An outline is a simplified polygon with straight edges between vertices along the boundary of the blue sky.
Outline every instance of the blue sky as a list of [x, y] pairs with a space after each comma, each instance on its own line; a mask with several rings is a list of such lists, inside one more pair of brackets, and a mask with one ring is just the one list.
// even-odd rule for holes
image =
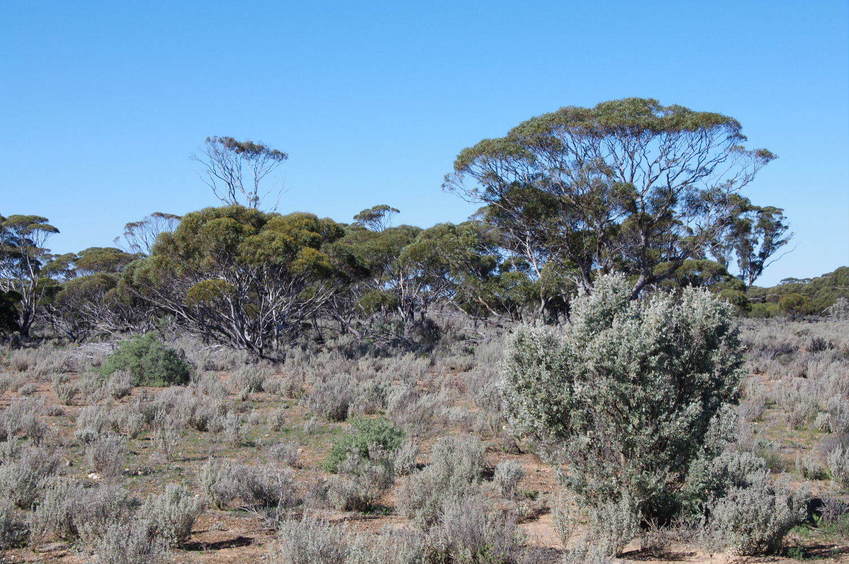
[[50, 242], [60, 252], [110, 244], [126, 223], [156, 210], [183, 213], [216, 203], [189, 157], [209, 134], [259, 140], [288, 152], [280, 211], [306, 210], [344, 222], [362, 208], [385, 202], [403, 211], [396, 221], [420, 225], [464, 220], [473, 208], [439, 187], [459, 150], [483, 138], [501, 135], [521, 120], [568, 105], [589, 105], [615, 98], [639, 96], [735, 116], [754, 145], [768, 148], [781, 157], [764, 169], [746, 192], [755, 203], [784, 206], [796, 236], [790, 252], [758, 281], [769, 285], [785, 277], [816, 275], [849, 263], [849, 5], [846, 1], [584, 2], [209, 2], [199, 2], [4, 2], [0, 24], [0, 214], [35, 213], [47, 216], [63, 232]]

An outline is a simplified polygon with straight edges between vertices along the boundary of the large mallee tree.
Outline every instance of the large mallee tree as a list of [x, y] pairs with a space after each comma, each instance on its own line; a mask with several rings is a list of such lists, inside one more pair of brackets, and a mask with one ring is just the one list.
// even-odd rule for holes
[[454, 172], [446, 177], [445, 187], [484, 205], [483, 216], [501, 229], [505, 248], [527, 261], [538, 277], [549, 263], [571, 274], [582, 287], [590, 287], [596, 272], [622, 271], [633, 276], [633, 297], [647, 286], [672, 276], [689, 259], [706, 257], [711, 246], [733, 223], [734, 203], [730, 198], [752, 181], [760, 168], [776, 157], [769, 150], [748, 148], [739, 121], [721, 114], [695, 111], [678, 105], [664, 106], [654, 99], [629, 98], [601, 103], [592, 108], [568, 107], [527, 120], [501, 138], [486, 139], [460, 152], [454, 164]]

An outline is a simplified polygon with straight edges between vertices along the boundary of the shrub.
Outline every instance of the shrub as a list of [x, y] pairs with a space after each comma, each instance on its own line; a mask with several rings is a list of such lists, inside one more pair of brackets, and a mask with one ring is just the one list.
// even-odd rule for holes
[[10, 549], [25, 545], [29, 535], [29, 528], [24, 520], [19, 517], [11, 503], [6, 500], [0, 500], [0, 551], [4, 551]]
[[271, 370], [265, 367], [254, 364], [243, 366], [236, 371], [231, 380], [232, 385], [236, 392], [242, 392], [246, 394], [264, 392], [266, 379], [271, 375]]
[[446, 500], [468, 496], [478, 491], [477, 483], [483, 469], [483, 447], [477, 439], [462, 437], [444, 437], [434, 444], [431, 456], [431, 464], [422, 471], [410, 476], [398, 492], [397, 503], [399, 511], [421, 528], [427, 530], [438, 522]]
[[101, 367], [101, 372], [104, 376], [108, 376], [118, 371], [127, 371], [132, 377], [133, 386], [159, 386], [182, 385], [188, 384], [190, 379], [190, 366], [175, 350], [167, 347], [159, 341], [153, 333], [147, 333], [122, 342], [116, 351], [109, 355]]
[[107, 484], [86, 489], [81, 483], [65, 479], [53, 479], [45, 487], [44, 496], [32, 516], [33, 536], [40, 538], [53, 536], [72, 542], [80, 539], [88, 543], [94, 543], [111, 523], [127, 521], [135, 504], [135, 500], [120, 486]]
[[24, 449], [16, 460], [10, 459], [5, 461], [0, 467], [0, 492], [3, 492], [5, 498], [18, 507], [24, 509], [29, 509], [41, 497], [45, 480], [55, 474], [59, 465], [59, 460], [56, 455], [41, 448], [28, 447]]
[[117, 431], [117, 426], [108, 407], [97, 405], [90, 405], [82, 408], [77, 414], [75, 421], [75, 439], [83, 444], [88, 444], [94, 441], [99, 437], [106, 434]]
[[86, 447], [86, 458], [93, 471], [98, 473], [106, 477], [114, 477], [120, 475], [127, 452], [126, 438], [114, 435], [107, 435], [98, 438]]
[[166, 460], [171, 460], [174, 454], [174, 450], [179, 442], [181, 434], [181, 430], [177, 421], [163, 410], [156, 410], [151, 426], [153, 433], [154, 444], [158, 455], [162, 457]]
[[625, 547], [637, 534], [639, 530], [640, 520], [639, 512], [636, 503], [631, 499], [626, 491], [616, 502], [609, 501], [601, 503], [595, 508], [591, 515], [590, 526], [591, 533], [600, 551], [609, 556], [615, 556], [621, 554]]
[[306, 397], [305, 402], [309, 410], [331, 421], [343, 421], [347, 419], [352, 402], [355, 384], [354, 380], [348, 375], [343, 375], [333, 378], [318, 382]]
[[742, 370], [742, 349], [730, 305], [702, 290], [685, 287], [679, 297], [659, 292], [639, 300], [630, 300], [631, 286], [621, 274], [599, 277], [592, 293], [579, 296], [572, 304], [571, 322], [561, 333], [526, 327], [518, 330], [509, 342], [502, 373], [501, 387], [510, 421], [517, 430], [561, 447], [569, 462], [568, 486], [592, 506], [618, 501], [623, 492], [642, 502], [639, 508], [644, 518], [667, 518], [672, 507], [670, 500], [693, 460], [701, 454], [712, 419], [729, 403], [736, 403]]
[[350, 452], [348, 458], [338, 466], [339, 475], [332, 478], [328, 487], [327, 498], [334, 507], [339, 510], [366, 511], [374, 506], [378, 499], [393, 483], [393, 477], [391, 465], [386, 463], [385, 458], [373, 455], [368, 458], [361, 457], [354, 452]]
[[413, 472], [417, 467], [417, 460], [419, 453], [419, 443], [414, 439], [408, 439], [402, 442], [395, 454], [393, 462], [393, 467], [396, 474], [400, 476], [407, 475]]
[[324, 467], [327, 471], [335, 473], [339, 470], [339, 465], [347, 459], [351, 452], [363, 458], [369, 458], [369, 451], [376, 446], [385, 451], [392, 452], [397, 450], [403, 439], [403, 431], [396, 427], [390, 422], [384, 419], [357, 418], [352, 421], [352, 428], [350, 432], [336, 439], [333, 444], [330, 453], [324, 463]]
[[797, 472], [803, 477], [808, 480], [819, 480], [827, 478], [827, 474], [825, 470], [813, 456], [809, 454], [797, 455], [795, 462]]
[[514, 562], [519, 548], [519, 536], [515, 520], [493, 510], [480, 495], [472, 495], [455, 498], [446, 498], [443, 504], [440, 522], [431, 529], [429, 536], [429, 550], [431, 559], [438, 562], [460, 562], [497, 564]]
[[289, 442], [280, 442], [274, 444], [269, 448], [269, 452], [273, 459], [292, 467], [299, 467], [299, 448], [296, 444]]
[[434, 443], [431, 453], [431, 463], [429, 469], [441, 476], [455, 478], [471, 483], [478, 481], [485, 467], [484, 458], [484, 446], [479, 439], [472, 436], [451, 436], [441, 438]]
[[709, 505], [710, 520], [708, 524], [708, 535], [712, 544], [740, 555], [752, 555], [764, 553], [776, 553], [781, 549], [784, 536], [801, 521], [800, 511], [792, 497], [775, 489], [768, 481], [766, 474], [762, 475], [747, 487], [734, 487], [725, 496], [717, 499]]
[[135, 520], [128, 522], [111, 523], [107, 526], [94, 548], [96, 564], [163, 564], [169, 561], [169, 555], [166, 542], [152, 534], [150, 523], [144, 520]]
[[376, 563], [399, 564], [422, 564], [426, 563], [427, 548], [421, 535], [415, 532], [403, 530], [390, 530], [378, 536], [367, 534], [357, 535], [350, 544], [345, 564], [372, 564]]
[[143, 514], [149, 524], [153, 536], [161, 539], [168, 545], [172, 547], [180, 546], [189, 538], [193, 524], [203, 509], [201, 501], [182, 487], [169, 483], [162, 494], [149, 499], [143, 508]]
[[240, 447], [243, 439], [242, 427], [243, 423], [241, 416], [236, 413], [231, 411], [223, 415], [218, 416], [210, 425], [211, 429], [220, 430], [227, 444], [233, 447]]
[[128, 372], [120, 370], [117, 370], [110, 376], [106, 385], [107, 391], [112, 398], [119, 399], [130, 394], [132, 390], [134, 381], [133, 375]]
[[244, 503], [254, 507], [275, 508], [284, 509], [297, 505], [300, 501], [297, 495], [291, 472], [287, 470], [282, 470], [271, 465], [262, 465], [252, 466], [227, 462], [220, 463], [211, 458], [202, 468], [199, 477], [200, 485], [209, 501], [221, 510], [234, 500], [241, 499]]
[[496, 465], [493, 478], [493, 482], [501, 495], [507, 498], [512, 498], [516, 495], [518, 484], [524, 476], [524, 471], [519, 463], [512, 461], [502, 461]]
[[577, 528], [577, 508], [571, 503], [565, 490], [560, 489], [555, 495], [552, 510], [552, 518], [555, 531], [564, 547], [568, 545]]
[[277, 549], [276, 559], [282, 564], [337, 564], [345, 562], [349, 551], [348, 545], [350, 540], [346, 530], [312, 518], [305, 518], [301, 520], [291, 520], [283, 522], [279, 530], [279, 545]]
[[713, 500], [727, 496], [730, 490], [737, 488], [746, 488], [763, 480], [768, 471], [765, 459], [750, 453], [731, 450], [712, 458], [700, 458], [693, 462], [683, 488], [681, 498], [685, 507], [691, 514], [696, 515], [703, 513], [706, 505]]
[[281, 432], [285, 429], [286, 417], [286, 410], [282, 408], [277, 408], [269, 417], [269, 425], [272, 431], [277, 432]]
[[849, 449], [838, 445], [829, 452], [827, 456], [827, 463], [831, 479], [836, 483], [845, 488], [849, 488]]

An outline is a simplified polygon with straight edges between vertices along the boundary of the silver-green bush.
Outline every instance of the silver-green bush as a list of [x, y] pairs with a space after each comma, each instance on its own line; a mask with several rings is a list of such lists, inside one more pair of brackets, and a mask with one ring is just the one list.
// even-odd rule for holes
[[751, 555], [765, 553], [775, 553], [781, 549], [784, 536], [796, 525], [800, 522], [803, 513], [798, 501], [791, 496], [772, 485], [765, 472], [757, 476], [751, 476], [752, 482], [746, 487], [734, 487], [724, 496], [713, 501], [709, 506], [710, 519], [708, 523], [708, 534], [710, 545], [741, 555]]
[[168, 484], [163, 493], [148, 500], [142, 511], [143, 515], [150, 524], [153, 536], [160, 538], [170, 546], [176, 547], [182, 544], [189, 538], [193, 524], [202, 511], [203, 507], [201, 501], [183, 488], [174, 484]]
[[96, 564], [163, 564], [169, 560], [169, 555], [166, 543], [160, 538], [152, 534], [151, 524], [145, 520], [133, 520], [135, 521], [113, 523], [107, 526], [94, 547], [95, 559]]
[[678, 296], [660, 292], [631, 301], [631, 286], [621, 274], [599, 277], [592, 293], [579, 296], [572, 304], [571, 321], [561, 332], [526, 327], [518, 329], [508, 343], [501, 386], [511, 424], [520, 431], [561, 447], [569, 463], [568, 486], [592, 506], [618, 501], [624, 492], [638, 502], [642, 517], [667, 517], [674, 506], [671, 499], [695, 458], [701, 455], [712, 419], [727, 404], [736, 402], [741, 374], [742, 352], [731, 306], [703, 290], [685, 288]]
[[331, 525], [325, 522], [305, 517], [303, 520], [290, 520], [282, 523], [279, 530], [279, 544], [276, 556], [274, 561], [283, 564], [337, 564], [345, 562], [349, 551], [348, 544], [350, 540], [346, 530], [341, 527]]

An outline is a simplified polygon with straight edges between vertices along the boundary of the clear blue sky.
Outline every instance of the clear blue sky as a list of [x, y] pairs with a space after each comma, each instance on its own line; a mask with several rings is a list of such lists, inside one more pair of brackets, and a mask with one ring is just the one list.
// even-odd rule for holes
[[520, 121], [565, 105], [591, 105], [609, 99], [638, 96], [731, 115], [741, 121], [752, 145], [767, 147], [781, 157], [764, 169], [747, 193], [755, 203], [784, 206], [795, 231], [794, 251], [768, 270], [759, 284], [775, 283], [783, 277], [816, 275], [849, 263], [849, 9], [843, 0], [668, 1], [432, 2], [50, 2], [5, 1], [0, 18], [0, 213], [44, 214], [63, 231], [50, 242], [60, 252], [110, 244], [125, 223], [157, 210], [180, 213], [216, 204], [189, 157], [209, 134], [259, 140], [289, 153], [281, 211], [305, 210], [344, 221], [365, 207], [384, 202], [401, 209], [400, 222], [420, 225], [463, 220], [473, 208], [439, 188], [458, 151], [482, 138], [501, 135]]

